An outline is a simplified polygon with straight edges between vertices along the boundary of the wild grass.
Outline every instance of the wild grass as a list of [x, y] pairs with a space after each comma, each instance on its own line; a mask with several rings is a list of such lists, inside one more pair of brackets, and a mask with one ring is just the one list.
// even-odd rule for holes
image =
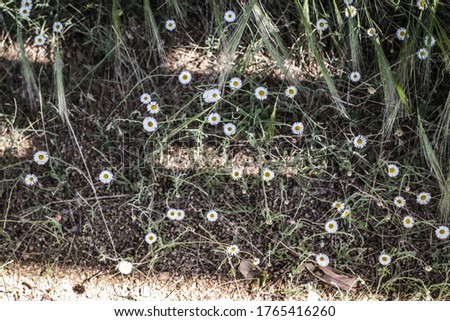
[[[146, 0], [137, 3], [115, 0], [105, 3], [62, 4], [57, 16], [70, 26], [62, 38], [55, 34], [41, 51], [53, 56], [52, 66], [31, 64], [26, 49], [39, 31], [49, 36], [55, 17], [51, 7], [34, 8], [29, 20], [10, 18], [17, 26], [7, 38], [18, 43], [23, 78], [15, 77], [15, 83], [23, 84], [31, 101], [39, 98], [38, 116], [18, 107], [26, 102], [12, 85], [0, 84], [1, 107], [8, 127], [0, 152], [5, 152], [0, 193], [4, 199], [0, 251], [6, 262], [17, 260], [32, 247], [48, 264], [87, 256], [92, 264], [100, 263], [114, 271], [119, 260], [132, 261], [135, 273], [149, 275], [156, 271], [223, 273], [238, 279], [239, 264], [246, 259], [261, 258], [258, 274], [268, 275], [266, 288], [259, 283], [255, 290], [262, 291], [281, 281], [285, 296], [300, 298], [310, 289], [320, 291], [321, 283], [305, 269], [305, 263], [314, 263], [317, 253], [326, 253], [331, 259], [330, 266], [355, 276], [365, 297], [375, 298], [400, 296], [419, 299], [448, 299], [448, 241], [436, 238], [435, 229], [450, 222], [450, 188], [449, 137], [450, 120], [448, 12], [448, 5], [435, 0], [423, 13], [408, 1], [354, 1], [359, 13], [353, 19], [344, 16], [345, 4], [340, 1], [295, 0], [288, 3], [252, 0], [235, 2], [216, 0], [207, 3], [172, 0], [162, 3]], [[162, 109], [157, 115], [158, 129], [150, 134], [142, 129], [142, 120], [151, 114], [138, 98], [147, 91]], [[422, 62], [417, 56], [426, 35], [433, 35], [437, 45], [428, 47], [431, 56]], [[207, 104], [202, 97], [203, 90], [218, 87], [223, 97], [217, 104]], [[50, 153], [49, 165], [39, 166], [32, 161], [34, 151], [43, 149]], [[168, 207], [186, 210], [184, 221], [170, 221], [166, 216]], [[346, 219], [331, 206], [336, 200], [345, 201], [352, 214]], [[111, 184], [102, 184], [97, 176], [104, 168], [115, 174]], [[333, 218], [340, 224], [337, 234], [326, 233], [323, 224]], [[25, 187], [23, 177], [32, 172], [40, 178], [38, 186]], [[432, 202], [420, 207], [415, 200], [419, 192], [430, 192]], [[253, 94], [256, 86], [268, 87], [270, 97], [260, 101]], [[177, 78], [181, 69], [191, 71], [193, 80], [182, 86]], [[244, 87], [233, 92], [227, 85], [231, 77], [241, 77]], [[265, 167], [275, 171], [275, 179], [269, 183], [262, 181], [261, 172]], [[206, 121], [211, 112], [219, 112], [223, 121], [216, 127]], [[224, 136], [223, 123], [232, 123], [237, 126], [236, 136]], [[377, 263], [381, 252], [392, 255], [392, 263], [385, 267]], [[244, 168], [244, 178], [234, 181], [229, 174], [234, 167]], [[367, 145], [359, 150], [352, 141], [358, 134], [367, 137]], [[398, 27], [408, 28], [409, 38], [401, 41], [394, 37]], [[412, 215], [417, 222], [411, 230], [403, 227], [403, 216]], [[349, 299], [348, 293], [328, 288], [330, 298]], [[212, 208], [218, 211], [221, 219], [210, 223], [204, 215]], [[223, 17], [226, 9], [237, 12], [236, 22], [226, 23]], [[396, 177], [388, 177], [387, 164], [397, 164], [401, 173]], [[303, 122], [304, 135], [292, 135], [292, 123]], [[144, 242], [144, 235], [154, 231], [159, 238], [152, 246]], [[240, 254], [235, 257], [225, 253], [230, 244], [239, 244]], [[315, 21], [325, 17], [330, 27], [319, 33]], [[288, 85], [295, 85], [299, 93], [292, 99], [284, 95]], [[400, 195], [408, 202], [405, 208], [394, 207], [393, 198]], [[348, 79], [351, 71], [360, 71], [362, 78], [357, 84]], [[174, 19], [178, 25], [172, 32], [164, 28], [166, 19]], [[68, 257], [55, 258], [52, 246], [62, 253], [71, 248]], [[369, 26], [377, 29], [376, 37], [367, 36]], [[14, 66], [7, 66], [7, 72], [14, 74]]]

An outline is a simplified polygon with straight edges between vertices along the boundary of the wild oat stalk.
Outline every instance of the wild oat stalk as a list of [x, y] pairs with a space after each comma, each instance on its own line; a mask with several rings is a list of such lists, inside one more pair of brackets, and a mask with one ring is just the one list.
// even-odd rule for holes
[[248, 23], [253, 6], [254, 6], [255, 0], [250, 0], [244, 8], [240, 17], [236, 24], [236, 27], [231, 36], [226, 40], [219, 58], [219, 61], [221, 61], [223, 68], [220, 73], [219, 79], [219, 83], [223, 83], [225, 79], [227, 79], [233, 68], [232, 64], [236, 55], [237, 48], [241, 40]]
[[[436, 179], [440, 188], [442, 195], [439, 205], [441, 217], [446, 223], [450, 218], [450, 164], [448, 156], [441, 161], [440, 162], [432, 146], [424, 129], [421, 117], [418, 110], [418, 125], [420, 144], [423, 150], [424, 156], [430, 168], [432, 173]], [[446, 176], [444, 173], [444, 166], [448, 165], [447, 166], [448, 173]], [[442, 163], [447, 161], [447, 164]]]
[[143, 0], [144, 10], [146, 25], [150, 34], [151, 38], [151, 47], [155, 46], [156, 44], [156, 48], [160, 56], [163, 56], [165, 52], [164, 51], [164, 47], [162, 46], [161, 39], [158, 26], [155, 20], [153, 12], [149, 0]]
[[409, 111], [409, 105], [404, 91], [395, 78], [391, 69], [391, 67], [385, 55], [378, 38], [376, 36], [373, 42], [380, 73], [383, 86], [385, 108], [385, 115], [383, 125], [383, 136], [386, 137], [390, 136], [398, 114], [402, 105]]
[[290, 74], [288, 66], [286, 66], [286, 61], [288, 61], [290, 54], [279, 34], [279, 30], [278, 29], [262, 5], [255, 3], [252, 9], [252, 12], [255, 19], [257, 30], [261, 37], [263, 42], [271, 57], [275, 60], [278, 67], [283, 71], [284, 75], [288, 78], [291, 83], [296, 81]]
[[303, 8], [300, 3], [299, 0], [295, 0], [295, 2], [300, 18], [302, 24], [305, 29], [307, 39], [309, 47], [313, 52], [316, 61], [326, 82], [328, 88], [335, 103], [337, 108], [340, 112], [343, 117], [349, 118], [342, 102], [338, 91], [335, 85], [333, 80], [329, 74], [326, 68], [325, 64], [316, 44], [311, 27], [311, 23], [309, 17], [308, 0], [304, 1]]
[[61, 56], [59, 47], [57, 46], [55, 51], [54, 72], [54, 79], [56, 87], [57, 98], [57, 102], [58, 110], [64, 122], [68, 121], [68, 112], [65, 95], [63, 73], [63, 64]]
[[39, 91], [35, 77], [29, 60], [25, 50], [25, 45], [23, 40], [21, 23], [16, 17], [17, 25], [17, 40], [19, 44], [20, 57], [21, 61], [22, 70], [25, 81], [28, 99], [30, 103], [30, 105], [34, 110], [35, 104], [35, 99], [36, 95]]

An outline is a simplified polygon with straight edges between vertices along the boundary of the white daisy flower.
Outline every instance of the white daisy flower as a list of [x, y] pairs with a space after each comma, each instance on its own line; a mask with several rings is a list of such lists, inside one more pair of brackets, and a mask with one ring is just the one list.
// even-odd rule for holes
[[430, 46], [431, 47], [435, 45], [436, 41], [434, 37], [432, 36], [428, 36], [427, 34], [424, 39], [424, 43], [426, 47]]
[[361, 75], [358, 71], [354, 71], [350, 74], [349, 78], [351, 81], [356, 83], [356, 82], [360, 81], [361, 77]]
[[399, 172], [399, 170], [398, 166], [397, 166], [393, 164], [389, 164], [388, 167], [388, 176], [393, 177], [394, 177], [398, 176]]
[[431, 199], [431, 197], [430, 193], [424, 192], [417, 194], [417, 200], [416, 198], [417, 203], [421, 205], [425, 205], [429, 203]]
[[234, 256], [238, 254], [240, 251], [239, 247], [236, 245], [231, 245], [227, 247], [227, 252], [230, 256]]
[[217, 221], [218, 217], [218, 213], [215, 211], [214, 210], [210, 210], [207, 214], [206, 216], [207, 216], [208, 221], [213, 222]]
[[208, 120], [209, 124], [214, 125], [216, 125], [220, 123], [221, 119], [221, 118], [219, 113], [212, 113], [208, 116]]
[[345, 10], [345, 16], [347, 17], [351, 17], [351, 18], [355, 17], [357, 13], [357, 9], [353, 6], [348, 6]]
[[113, 175], [110, 171], [106, 170], [103, 170], [99, 175], [99, 180], [103, 183], [105, 184], [109, 184], [113, 179]]
[[302, 135], [304, 130], [304, 125], [300, 122], [295, 122], [292, 126], [292, 130], [293, 134], [298, 135]]
[[240, 168], [233, 168], [231, 174], [232, 178], [235, 180], [236, 180], [240, 179], [243, 175], [243, 170]]
[[181, 221], [182, 220], [185, 218], [185, 211], [181, 209], [177, 209], [176, 212], [175, 220]]
[[230, 136], [235, 134], [236, 132], [236, 127], [235, 125], [231, 123], [226, 123], [228, 124], [224, 124], [224, 131], [225, 135]]
[[449, 228], [446, 226], [439, 226], [435, 231], [436, 236], [440, 239], [445, 239], [449, 237], [450, 233]]
[[127, 275], [131, 273], [133, 268], [133, 264], [127, 261], [122, 261], [118, 264], [117, 268], [121, 274]]
[[21, 7], [28, 7], [31, 11], [31, 9], [33, 5], [33, 1], [31, 0], [22, 0], [21, 3]]
[[229, 9], [226, 13], [225, 11], [224, 17], [225, 21], [226, 21], [230, 23], [235, 21], [236, 19], [236, 15], [234, 11], [230, 10]]
[[334, 203], [333, 201], [332, 207], [335, 208], [338, 212], [342, 212], [345, 208], [345, 206], [346, 204], [342, 202], [336, 201]]
[[344, 208], [344, 212], [343, 210], [341, 216], [343, 218], [348, 218], [351, 214], [351, 209], [347, 208], [345, 210]]
[[37, 151], [34, 155], [34, 161], [39, 165], [43, 165], [47, 163], [49, 159], [49, 156], [47, 152], [43, 151]]
[[355, 137], [353, 142], [355, 147], [360, 149], [365, 147], [367, 143], [367, 139], [362, 135], [359, 135]]
[[31, 186], [35, 185], [38, 181], [38, 179], [36, 175], [32, 174], [27, 174], [24, 179], [24, 182], [26, 186]]
[[317, 29], [321, 31], [326, 31], [324, 30], [328, 29], [328, 24], [327, 20], [326, 20], [322, 18], [317, 20], [316, 25]]
[[263, 171], [263, 180], [266, 181], [271, 181], [274, 177], [275, 176], [273, 171], [267, 168], [266, 167]]
[[155, 114], [159, 113], [160, 109], [159, 104], [157, 102], [154, 101], [150, 102], [147, 106], [147, 112], [148, 110], [151, 114]]
[[155, 118], [151, 117], [146, 117], [143, 121], [143, 125], [144, 129], [148, 132], [153, 132], [157, 129], [158, 125], [158, 124]]
[[402, 197], [402, 196], [398, 196], [394, 198], [394, 203], [397, 207], [402, 208], [406, 206], [406, 202], [405, 198]]
[[255, 95], [258, 100], [265, 100], [268, 96], [268, 92], [267, 88], [260, 86], [262, 87], [257, 87], [255, 90]]
[[412, 218], [414, 217], [409, 216], [405, 216], [403, 219], [403, 224], [405, 228], [412, 228], [415, 223], [414, 219]]
[[157, 235], [154, 233], [151, 232], [147, 234], [146, 233], [145, 240], [148, 244], [152, 244], [156, 242], [157, 240]]
[[335, 220], [331, 220], [325, 223], [325, 230], [329, 233], [335, 233], [338, 229], [338, 224]]
[[147, 93], [143, 93], [140, 97], [140, 99], [141, 103], [145, 104], [149, 104], [151, 101], [151, 96]]
[[323, 267], [328, 266], [330, 261], [328, 256], [322, 253], [321, 253], [317, 255], [316, 256], [316, 260], [317, 264]]
[[172, 31], [176, 28], [176, 24], [174, 20], [167, 20], [165, 24], [166, 29], [170, 31]]
[[383, 253], [379, 256], [379, 260], [378, 258], [380, 264], [383, 265], [387, 266], [388, 265], [391, 263], [391, 256]]
[[400, 28], [396, 31], [396, 35], [397, 39], [401, 40], [403, 41], [407, 36], [407, 30], [404, 28]]
[[422, 48], [418, 50], [417, 55], [419, 59], [424, 60], [429, 57], [429, 52], [426, 48]]
[[376, 29], [372, 27], [368, 29], [367, 32], [367, 33], [369, 37], [373, 37], [376, 36]]
[[46, 42], [46, 40], [47, 40], [45, 36], [41, 35], [37, 35], [36, 37], [35, 35], [34, 41], [35, 45], [39, 46], [43, 46]]
[[19, 9], [19, 13], [21, 17], [26, 18], [30, 16], [31, 8], [27, 7], [22, 7]]
[[298, 91], [296, 87], [294, 86], [289, 86], [285, 91], [285, 95], [290, 98], [294, 98], [297, 95]]
[[180, 83], [185, 85], [190, 83], [192, 79], [192, 74], [188, 71], [183, 71], [179, 74], [178, 78]]
[[203, 95], [205, 102], [210, 103], [214, 103], [220, 100], [221, 98], [221, 94], [219, 89], [215, 88], [214, 89], [206, 90]]
[[240, 78], [236, 77], [230, 79], [229, 85], [232, 90], [237, 90], [241, 88], [242, 86], [242, 80]]
[[53, 27], [52, 27], [54, 32], [57, 33], [62, 33], [64, 27], [62, 23], [60, 22], [54, 22]]
[[167, 215], [166, 216], [171, 220], [176, 220], [177, 212], [177, 210], [173, 208], [171, 208], [167, 211]]
[[260, 259], [258, 258], [254, 258], [252, 259], [252, 263], [254, 266], [258, 266], [260, 263]]
[[417, 7], [421, 10], [425, 10], [427, 8], [427, 4], [426, 1], [422, 0], [418, 0], [417, 3]]

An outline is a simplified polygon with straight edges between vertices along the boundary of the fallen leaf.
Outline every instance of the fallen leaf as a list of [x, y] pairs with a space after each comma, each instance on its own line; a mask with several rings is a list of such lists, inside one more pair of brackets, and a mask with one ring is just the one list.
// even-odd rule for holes
[[326, 267], [318, 266], [314, 264], [310, 263], [306, 263], [305, 265], [309, 272], [322, 281], [336, 286], [340, 289], [347, 291], [353, 290], [358, 286], [357, 282], [357, 278], [346, 273], [330, 267]]
[[255, 273], [253, 270], [254, 264], [253, 266], [252, 260], [248, 259], [246, 259], [241, 261], [239, 266], [238, 269], [241, 274], [247, 279], [252, 279], [255, 277]]
[[158, 274], [158, 280], [163, 281], [167, 281], [171, 279], [170, 272], [162, 272]]

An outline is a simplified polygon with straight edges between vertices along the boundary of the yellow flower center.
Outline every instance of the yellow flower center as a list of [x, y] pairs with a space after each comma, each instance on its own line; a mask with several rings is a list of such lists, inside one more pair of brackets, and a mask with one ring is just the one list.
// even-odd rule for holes
[[338, 203], [338, 204], [335, 205], [335, 208], [338, 209], [342, 206]]
[[320, 27], [323, 27], [324, 25], [323, 21], [322, 23], [321, 21], [319, 24]]
[[175, 216], [176, 214], [176, 213], [172, 211], [172, 212], [169, 213], [170, 216]]
[[263, 96], [265, 95], [265, 91], [261, 90], [260, 90], [258, 94], [262, 97]]
[[440, 229], [439, 231], [439, 235], [440, 233], [441, 235], [445, 234], [445, 230], [444, 229]]
[[228, 129], [227, 130], [231, 132], [233, 128], [232, 127], [228, 127]]
[[324, 261], [324, 257], [320, 257], [319, 261], [320, 259], [320, 261]]
[[357, 143], [359, 145], [363, 144], [363, 140], [360, 138], [358, 138]]
[[406, 220], [405, 218], [405, 223], [408, 224], [412, 223], [411, 222], [411, 221], [408, 217]]
[[152, 236], [150, 236], [149, 239], [151, 241], [155, 238]]
[[27, 14], [28, 12], [28, 10], [27, 9], [23, 9], [23, 14]]
[[214, 213], [211, 213], [210, 216], [210, 218], [214, 218], [215, 217]]
[[217, 96], [216, 92], [215, 94], [214, 92], [212, 95], [213, 98], [216, 98]]
[[239, 172], [235, 171], [237, 172], [234, 172], [234, 176], [239, 176]]
[[154, 123], [153, 125], [153, 122], [150, 121], [146, 124], [150, 127], [153, 127]]
[[105, 174], [103, 175], [104, 179], [108, 179], [109, 175], [107, 174]]
[[152, 110], [156, 110], [157, 108], [157, 106], [156, 105], [152, 105], [151, 108]]
[[264, 176], [265, 174], [265, 177], [270, 177], [270, 172], [265, 172]]
[[231, 247], [230, 251], [231, 249], [231, 252], [235, 252], [236, 248], [235, 247]]
[[183, 80], [187, 80], [188, 78], [188, 77], [185, 73], [182, 77]]
[[350, 16], [351, 15], [353, 14], [353, 9], [350, 8], [348, 11]]
[[43, 160], [44, 159], [44, 155], [39, 155], [38, 158], [39, 160]]
[[210, 119], [212, 119], [212, 121], [216, 121], [217, 118], [214, 116]]
[[387, 261], [387, 257], [382, 257], [382, 261], [386, 262]]
[[347, 211], [345, 211], [344, 214], [345, 217], [349, 216], [350, 213]]
[[233, 86], [237, 87], [239, 85], [238, 81], [234, 81], [233, 84]]
[[334, 223], [333, 225], [332, 223], [327, 226], [331, 229], [335, 228], [334, 227]]
[[422, 201], [425, 201], [426, 199], [426, 195], [422, 195], [421, 198]]
[[289, 94], [292, 95], [294, 94], [294, 90], [293, 89], [289, 89]]
[[405, 36], [405, 32], [403, 31], [401, 31], [400, 34], [400, 36], [403, 36], [401, 37]]
[[34, 179], [35, 178], [31, 177], [29, 179], [30, 182], [34, 181]]
[[182, 212], [178, 212], [177, 214], [180, 218], [182, 216]]
[[425, 54], [425, 51], [422, 51], [420, 52], [421, 56], [425, 56], [426, 52]]
[[301, 126], [297, 125], [296, 127], [295, 125], [295, 130], [298, 131], [301, 129]]

